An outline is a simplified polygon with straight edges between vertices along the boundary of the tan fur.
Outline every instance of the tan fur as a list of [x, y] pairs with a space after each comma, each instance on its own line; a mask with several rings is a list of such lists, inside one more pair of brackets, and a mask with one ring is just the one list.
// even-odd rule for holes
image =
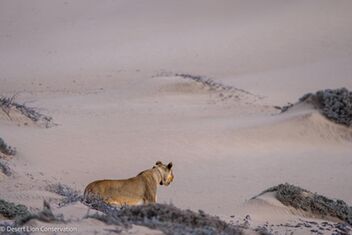
[[173, 180], [172, 163], [165, 165], [158, 161], [154, 167], [140, 173], [136, 176], [128, 179], [116, 180], [101, 180], [95, 181], [87, 185], [84, 192], [84, 200], [89, 203], [93, 200], [101, 200], [111, 205], [115, 205], [119, 206], [124, 205], [137, 205], [151, 203], [156, 203], [157, 185], [169, 185]]

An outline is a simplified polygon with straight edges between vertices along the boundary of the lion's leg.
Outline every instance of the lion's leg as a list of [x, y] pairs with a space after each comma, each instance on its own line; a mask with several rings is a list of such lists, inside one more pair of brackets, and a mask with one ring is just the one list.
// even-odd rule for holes
[[122, 206], [122, 204], [116, 201], [110, 201], [106, 202], [108, 205], [113, 206], [119, 206], [117, 207]]
[[140, 199], [132, 198], [119, 198], [121, 199], [117, 200], [110, 199], [105, 202], [109, 204], [109, 205], [116, 206], [134, 205], [142, 205], [144, 204], [144, 200]]
[[157, 202], [156, 198], [157, 200], [156, 196], [154, 197], [152, 197], [144, 198], [142, 202], [144, 205], [147, 204], [153, 203], [151, 204], [153, 204]]

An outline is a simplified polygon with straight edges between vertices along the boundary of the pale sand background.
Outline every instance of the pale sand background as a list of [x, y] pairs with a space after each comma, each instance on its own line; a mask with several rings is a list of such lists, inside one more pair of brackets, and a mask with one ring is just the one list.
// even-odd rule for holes
[[[1, 183], [0, 197], [34, 207], [41, 207], [42, 199], [55, 196], [43, 190], [47, 184], [60, 182], [81, 190], [92, 180], [104, 178], [127, 178], [151, 166], [158, 160], [174, 162], [175, 182], [169, 187], [159, 189], [159, 202], [171, 202], [182, 208], [200, 209], [227, 218], [231, 215], [244, 215], [250, 212], [254, 219], [265, 220], [282, 217], [278, 211], [265, 209], [260, 203], [247, 205], [246, 201], [266, 188], [281, 183], [288, 182], [352, 204], [352, 186], [349, 182], [352, 176], [351, 130], [331, 123], [308, 107], [300, 107], [281, 116], [272, 106], [296, 101], [303, 94], [321, 89], [345, 87], [352, 90], [352, 2], [348, 0], [320, 1], [244, 1], [170, 1], [160, 0], [144, 1], [11, 1], [0, 1], [0, 95], [12, 95], [19, 92], [17, 100], [42, 109], [43, 113], [53, 116], [58, 127], [46, 129], [20, 125], [6, 120], [1, 121], [1, 137], [17, 148], [18, 152], [11, 165], [16, 172], [16, 178], [4, 178]], [[223, 84], [247, 90], [257, 96], [230, 91], [211, 91], [199, 84], [164, 74], [185, 73], [205, 76]]]

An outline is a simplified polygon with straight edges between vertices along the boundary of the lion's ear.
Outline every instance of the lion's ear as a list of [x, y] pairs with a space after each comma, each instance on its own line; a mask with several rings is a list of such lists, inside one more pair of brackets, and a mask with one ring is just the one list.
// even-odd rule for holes
[[171, 169], [173, 165], [173, 163], [171, 161], [167, 166], [168, 169]]
[[158, 161], [154, 164], [158, 166], [163, 164], [162, 163], [161, 161], [160, 161]]

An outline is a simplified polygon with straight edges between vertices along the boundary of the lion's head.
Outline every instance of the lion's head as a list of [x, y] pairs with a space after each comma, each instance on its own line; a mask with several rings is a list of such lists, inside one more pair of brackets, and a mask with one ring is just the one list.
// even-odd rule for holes
[[161, 177], [160, 185], [164, 185], [167, 186], [173, 181], [174, 177], [172, 169], [172, 167], [173, 165], [171, 161], [169, 164], [165, 165], [160, 161], [157, 161], [154, 167], [152, 168], [157, 168], [160, 173]]

